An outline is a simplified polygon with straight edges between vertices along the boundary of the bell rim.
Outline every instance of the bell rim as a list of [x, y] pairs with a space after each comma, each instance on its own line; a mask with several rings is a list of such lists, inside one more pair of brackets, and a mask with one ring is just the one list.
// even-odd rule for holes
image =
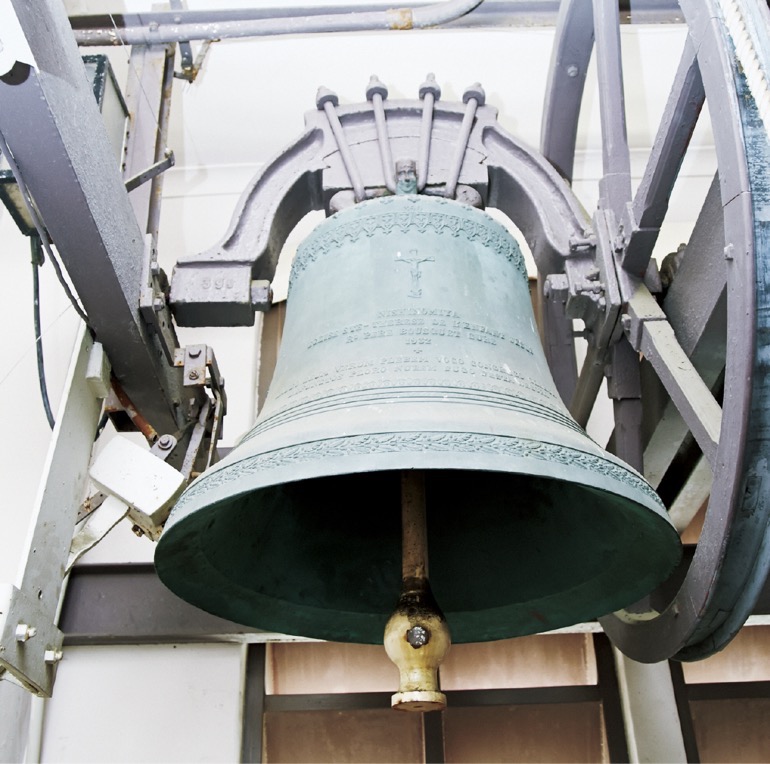
[[[156, 570], [162, 582], [180, 597], [217, 616], [264, 631], [323, 640], [375, 644], [381, 644], [388, 613], [333, 610], [334, 625], [329, 627], [330, 611], [326, 608], [293, 602], [245, 589], [241, 593], [239, 586], [212, 564], [202, 546], [203, 527], [226, 504], [224, 499], [194, 513], [162, 537], [157, 550], [170, 545], [173, 549], [165, 559], [156, 559]], [[681, 546], [677, 531], [667, 518], [650, 512], [644, 505], [621, 496], [616, 509], [625, 511], [624, 522], [634, 517], [637, 525], [636, 532], [654, 533], [658, 547], [649, 558], [650, 565], [640, 576], [638, 572], [633, 577], [633, 595], [629, 595], [632, 585], [626, 574], [626, 558], [621, 554], [598, 575], [582, 580], [575, 585], [526, 602], [472, 610], [452, 610], [445, 613], [454, 643], [484, 642], [548, 632], [582, 622], [590, 621], [630, 605], [670, 576], [681, 560]], [[612, 589], [613, 598], [607, 597], [605, 608], [584, 605], [578, 610], [570, 603], [591, 601], [583, 595], [596, 589], [597, 583]], [[555, 602], [561, 610], [573, 608], [569, 616], [554, 620], [551, 607]], [[187, 562], [188, 568], [196, 571], [195, 575], [179, 575], [179, 560]], [[239, 604], [235, 595], [246, 593], [248, 605]], [[596, 488], [586, 487], [599, 496], [607, 493]], [[209, 591], [209, 597], [201, 595], [201, 586]], [[619, 591], [615, 585], [625, 579], [625, 584]], [[528, 620], [520, 612], [525, 606]]]
[[[296, 460], [288, 461], [283, 468], [267, 472], [255, 462], [247, 480], [242, 472], [238, 480], [238, 492], [216, 495], [205, 487], [214, 475], [206, 473], [196, 481], [197, 489], [186, 501], [184, 495], [174, 510], [156, 551], [156, 569], [162, 581], [178, 595], [219, 616], [265, 630], [330, 640], [379, 643], [387, 616], [360, 613], [338, 614], [337, 621], [351, 623], [349, 627], [323, 625], [328, 617], [327, 610], [250, 592], [238, 592], [238, 587], [210, 563], [203, 546], [207, 523], [239, 496], [287, 483], [311, 479], [356, 474], [356, 466], [348, 454], [337, 461], [338, 468], [326, 458], [320, 458], [307, 462], [300, 474]], [[566, 458], [564, 462], [548, 462], [550, 444], [532, 441], [542, 458], [541, 463], [551, 467], [539, 477], [567, 484], [577, 485], [626, 511], [635, 533], [655, 535], [657, 561], [642, 578], [645, 584], [634, 589], [639, 598], [667, 577], [679, 562], [681, 551], [678, 533], [670, 521], [660, 500], [646, 481], [631, 468], [610, 455], [600, 457], [584, 451], [585, 465], [603, 462], [615, 474], [627, 475], [631, 483], [600, 484], [586, 466], [583, 471], [594, 483], [575, 481], [575, 459]], [[508, 638], [561, 628], [582, 620], [588, 620], [629, 605], [629, 584], [617, 596], [604, 598], [611, 606], [601, 612], [586, 611], [578, 618], [511, 630], [507, 625], [516, 607], [486, 608], [482, 619], [477, 611], [447, 614], [450, 621], [466, 623], [487, 622], [482, 637], [470, 636], [453, 627], [453, 642], [466, 642]], [[447, 448], [453, 444], [446, 432], [432, 433], [418, 432], [413, 443], [424, 443], [432, 436], [445, 447], [440, 452], [413, 451], [381, 453], [374, 461], [370, 450], [363, 454], [360, 473], [405, 469], [447, 471]], [[478, 468], [473, 470], [473, 453], [462, 454], [463, 462], [456, 471], [513, 473], [510, 457], [502, 455], [491, 461], [489, 453], [477, 453]], [[530, 602], [532, 613], [548, 608], [545, 600], [564, 603], [567, 593], [578, 599], [581, 591], [589, 591], [596, 582], [587, 578], [574, 591], [548, 595], [541, 603]], [[623, 576], [623, 559], [618, 559], [601, 577], [605, 590]], [[237, 605], [238, 596], [250, 598], [257, 616], [253, 621], [244, 616], [253, 606]], [[228, 477], [237, 463], [220, 470], [223, 486], [234, 483]], [[482, 436], [486, 443], [502, 440], [511, 440], [510, 436]], [[521, 457], [531, 468], [518, 473], [533, 476], [531, 457]], [[456, 433], [458, 442], [472, 442], [467, 433]], [[201, 605], [201, 586], [212, 588]], [[358, 440], [370, 446], [377, 439], [369, 436]], [[380, 435], [382, 441], [390, 440], [393, 447], [394, 433]], [[559, 447], [562, 451], [569, 450], [572, 457], [579, 457], [577, 450]], [[648, 486], [646, 491], [631, 491], [631, 487]], [[293, 623], [297, 628], [287, 629], [286, 623]], [[186, 575], [176, 569], [180, 564]]]

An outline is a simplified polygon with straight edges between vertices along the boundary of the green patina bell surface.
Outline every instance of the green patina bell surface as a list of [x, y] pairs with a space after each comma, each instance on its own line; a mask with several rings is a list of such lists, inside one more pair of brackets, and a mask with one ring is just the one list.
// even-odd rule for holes
[[514, 239], [484, 212], [447, 200], [417, 196], [396, 196], [364, 202], [327, 219], [301, 246], [294, 262], [281, 352], [267, 401], [253, 428], [224, 460], [196, 480], [177, 502], [157, 549], [155, 561], [161, 580], [179, 596], [211, 613], [264, 630], [333, 640], [378, 643], [399, 596], [401, 569], [400, 470], [425, 470], [430, 581], [455, 642], [485, 641], [544, 631], [591, 619], [634, 603], [667, 577], [680, 559], [680, 541], [656, 494], [638, 474], [595, 444], [573, 421], [556, 393], [538, 338], [522, 256]]

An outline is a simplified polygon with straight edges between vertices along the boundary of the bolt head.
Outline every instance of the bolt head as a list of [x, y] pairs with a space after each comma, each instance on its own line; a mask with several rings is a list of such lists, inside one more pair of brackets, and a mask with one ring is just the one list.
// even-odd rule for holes
[[336, 93], [321, 85], [318, 90], [316, 96], [316, 105], [319, 110], [322, 110], [327, 102], [336, 107], [339, 103], [339, 99]]
[[199, 373], [197, 370], [193, 369], [188, 373], [188, 378], [192, 380], [197, 380], [199, 377]]
[[17, 625], [15, 632], [15, 638], [17, 642], [23, 643], [34, 637], [37, 631], [36, 627], [21, 623]]
[[366, 97], [369, 101], [373, 100], [374, 95], [380, 95], [382, 99], [386, 99], [388, 95], [388, 90], [384, 83], [382, 83], [376, 75], [371, 75], [369, 82], [366, 89]]
[[428, 629], [420, 625], [416, 625], [407, 630], [406, 637], [407, 642], [415, 649], [422, 647], [428, 643], [430, 639], [430, 633]]
[[57, 663], [62, 660], [63, 656], [63, 650], [46, 650], [44, 653], [44, 661], [46, 664], [53, 665]]
[[475, 99], [478, 106], [483, 106], [485, 102], [485, 90], [479, 82], [475, 83], [465, 90], [462, 97], [463, 103], [468, 103], [471, 99]]
[[426, 80], [420, 85], [418, 93], [420, 98], [423, 99], [426, 94], [432, 94], [435, 100], [439, 99], [441, 95], [441, 89], [438, 85], [434, 73], [430, 73], [426, 76]]

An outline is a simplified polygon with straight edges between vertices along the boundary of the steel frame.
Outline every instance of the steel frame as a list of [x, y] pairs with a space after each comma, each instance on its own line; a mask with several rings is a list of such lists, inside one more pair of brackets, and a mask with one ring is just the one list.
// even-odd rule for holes
[[[585, 425], [605, 375], [617, 418], [613, 446], [617, 454], [643, 472], [645, 446], [656, 444], [654, 434], [645, 442], [642, 425], [645, 410], [639, 352], [660, 381], [670, 410], [659, 429], [674, 447], [691, 434], [716, 477], [704, 537], [678, 594], [659, 612], [642, 603], [621, 619], [610, 615], [602, 623], [626, 654], [651, 663], [676, 655], [682, 659], [700, 658], [722, 647], [747, 618], [770, 567], [764, 529], [770, 517], [770, 505], [761, 486], [770, 448], [765, 434], [764, 362], [757, 346], [764, 325], [755, 326], [747, 316], [763, 321], [766, 304], [762, 274], [766, 266], [765, 195], [770, 144], [734, 54], [716, 1], [681, 3], [690, 31], [642, 180], [632, 197], [625, 119], [618, 9], [614, 3], [595, 0], [591, 6], [568, 0], [561, 5], [544, 118], [544, 154], [569, 178], [585, 72], [595, 38], [604, 154], [599, 208], [588, 222], [565, 180], [539, 154], [520, 145], [496, 124], [494, 111], [483, 105], [483, 91], [475, 86], [464, 94], [465, 106], [433, 103], [431, 158], [424, 192], [454, 196], [456, 181], [473, 189], [484, 205], [501, 209], [519, 227], [530, 245], [541, 276], [549, 360], [577, 421]], [[321, 89], [316, 111], [306, 114], [307, 130], [253, 180], [232, 220], [229, 231], [216, 247], [178, 262], [172, 281], [171, 303], [181, 324], [249, 324], [265, 293], [288, 230], [309, 210], [337, 208], [331, 201], [352, 187], [354, 200], [387, 192], [388, 177], [382, 173], [383, 134], [389, 135], [390, 155], [419, 156], [423, 110], [421, 102], [390, 102], [337, 108], [334, 93]], [[677, 304], [678, 284], [665, 312], [653, 295], [659, 281], [651, 256], [689, 140], [705, 98], [723, 109], [712, 108], [721, 204], [710, 193], [684, 260], [704, 267], [698, 247], [705, 230], [721, 233], [712, 216], [722, 220], [724, 267], [715, 267], [708, 285], [711, 309], [692, 323]], [[584, 319], [589, 341], [588, 357], [576, 379], [569, 335], [572, 318]], [[435, 176], [430, 167], [452, 167], [458, 150], [465, 155], [456, 179]], [[726, 367], [703, 349], [720, 348], [719, 329], [727, 323]], [[729, 405], [724, 411], [711, 391], [724, 370]], [[718, 237], [705, 249], [710, 259], [719, 261]], [[675, 454], [670, 445], [656, 470]], [[705, 345], [695, 340], [709, 326]]]
[[75, 516], [72, 509], [79, 504], [86, 489], [87, 471], [81, 468], [90, 460], [92, 444], [101, 405], [86, 384], [86, 368], [93, 341], [82, 328], [67, 380], [65, 403], [54, 431], [53, 441], [48, 455], [25, 558], [24, 574], [19, 588], [9, 585], [3, 586], [0, 595], [0, 679], [5, 673], [37, 696], [50, 696], [61, 651], [63, 636], [55, 621], [64, 575], [64, 565], [75, 526]]
[[[713, 468], [736, 473], [716, 498], [704, 538], [681, 593], [659, 618], [630, 626], [610, 617], [603, 624], [622, 649], [644, 660], [699, 657], [723, 645], [743, 623], [765, 579], [770, 560], [762, 542], [740, 543], [750, 530], [758, 539], [768, 510], [762, 489], [766, 454], [760, 414], [769, 408], [761, 384], [766, 372], [755, 351], [753, 335], [745, 338], [746, 315], [761, 315], [764, 260], [753, 255], [768, 249], [763, 196], [766, 190], [767, 136], [735, 62], [716, 2], [681, 2], [691, 31], [640, 191], [631, 199], [624, 117], [617, 7], [595, 0], [590, 23], [575, 0], [562, 2], [544, 119], [542, 155], [525, 149], [496, 125], [494, 110], [482, 105], [476, 113], [465, 157], [484, 157], [483, 167], [464, 162], [458, 179], [518, 223], [530, 241], [541, 273], [546, 314], [547, 348], [563, 396], [571, 397], [578, 420], [586, 419], [608, 362], [616, 401], [617, 453], [641, 468], [644, 445], [638, 424], [645, 387], [629, 347], [646, 355], [673, 401], [672, 416], [681, 438], [691, 430]], [[19, 65], [0, 81], [0, 125], [116, 371], [136, 405], [167, 432], [186, 427], [190, 418], [180, 369], [165, 362], [161, 333], [149, 330], [139, 311], [140, 272], [147, 256], [140, 220], [147, 214], [149, 235], [156, 234], [158, 185], [132, 194], [133, 210], [86, 87], [80, 87], [78, 54], [60, 7], [50, 0], [31, 10], [19, 0], [13, 6], [30, 43], [36, 66]], [[333, 195], [351, 186], [341, 150], [324, 109], [309, 113], [307, 131], [252, 184], [225, 239], [214, 250], [180, 261], [172, 285], [172, 306], [178, 321], [190, 325], [247, 325], [268, 302], [268, 285], [284, 237], [306, 210], [327, 208]], [[706, 202], [689, 247], [694, 251], [699, 238], [727, 240], [726, 313], [723, 281], [709, 281], [710, 305], [695, 323], [681, 315], [694, 290], [678, 278], [661, 309], [650, 295], [649, 257], [687, 141], [705, 96], [715, 103], [726, 97], [727, 109], [715, 117], [721, 203], [714, 192]], [[596, 38], [605, 152], [600, 211], [586, 222], [566, 182], [550, 165], [569, 178], [586, 64]], [[365, 188], [385, 186], [379, 163], [365, 157], [378, 141], [371, 104], [336, 110], [343, 128], [355, 138]], [[720, 352], [713, 325], [726, 317], [728, 376], [752, 375], [753, 389], [732, 391], [737, 397], [723, 414], [710, 389], [719, 379], [712, 357]], [[387, 102], [385, 109], [392, 140], [412, 145], [419, 138], [420, 102]], [[441, 104], [435, 109], [436, 153], [451, 152], [455, 133], [466, 111], [459, 105]], [[585, 318], [593, 338], [588, 360], [577, 378], [569, 347], [570, 317]], [[162, 116], [168, 79], [168, 50], [136, 50], [136, 56], [163, 56], [165, 67], [157, 103]], [[31, 117], [46, 131], [46, 152], [24, 130]], [[143, 149], [126, 167], [138, 171], [150, 155]], [[700, 587], [701, 603], [695, 611], [681, 608]], [[714, 591], [702, 588], [721, 566], [723, 573]], [[753, 525], [740, 526], [741, 494]], [[709, 233], [715, 207], [723, 228]], [[258, 232], [256, 248], [244, 246], [250, 231]], [[101, 290], [88, 289], [96, 268]], [[696, 359], [705, 342], [706, 367]], [[718, 263], [718, 245], [705, 250]], [[562, 132], [553, 117], [558, 102]], [[686, 254], [682, 274], [695, 259]], [[427, 180], [440, 193], [440, 178]], [[761, 339], [766, 326], [751, 327]], [[157, 162], [160, 142], [150, 152]], [[70, 226], [73, 215], [85, 225]]]
[[[235, 9], [198, 11], [177, 9], [136, 13], [76, 16], [71, 19], [74, 34], [79, 45], [154, 44], [164, 42], [187, 42], [194, 39], [217, 40], [239, 37], [319, 31], [319, 19], [327, 16], [327, 32], [329, 23], [362, 28], [362, 15], [381, 24], [383, 20], [382, 5], [362, 3], [356, 5], [335, 5], [304, 7], [288, 7], [278, 4], [272, 8]], [[466, 28], [545, 25], [553, 26], [560, 9], [560, 0], [486, 0], [470, 12], [444, 18], [441, 27]], [[622, 23], [674, 23], [682, 21], [677, 0], [634, 0], [633, 5], [623, 14]], [[426, 0], [409, 5], [415, 12], [431, 4]], [[345, 21], [340, 18], [341, 14], [360, 17]]]

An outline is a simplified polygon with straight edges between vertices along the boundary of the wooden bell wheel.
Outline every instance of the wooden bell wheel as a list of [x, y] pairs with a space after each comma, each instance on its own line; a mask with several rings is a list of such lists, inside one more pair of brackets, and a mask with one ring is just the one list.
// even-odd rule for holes
[[[674, 576], [641, 604], [602, 619], [602, 626], [619, 649], [637, 661], [697, 660], [722, 649], [745, 623], [767, 578], [770, 561], [768, 521], [770, 514], [770, 392], [767, 385], [770, 308], [770, 142], [757, 105], [757, 89], [768, 88], [759, 66], [751, 83], [734, 47], [735, 25], [751, 32], [752, 17], [725, 17], [717, 0], [680, 0], [689, 33], [641, 184], [632, 197], [624, 108], [617, 3], [595, 0], [592, 5], [582, 0], [562, 0], [543, 119], [542, 152], [567, 180], [571, 180], [578, 119], [586, 71], [594, 42], [596, 49], [604, 164], [594, 230], [601, 248], [602, 226], [609, 232], [622, 304], [617, 329], [610, 342], [593, 343], [576, 383], [572, 407], [577, 419], [586, 421], [607, 363], [612, 378], [636, 378], [641, 393], [621, 395], [630, 405], [615, 407], [615, 452], [633, 464], [656, 434], [641, 434], [639, 405], [647, 416], [655, 407], [646, 400], [645, 371], [653, 370], [667, 396], [657, 432], [670, 435], [668, 480], [687, 481], [682, 453], [703, 455], [697, 474], [714, 474], [699, 543]], [[704, 101], [708, 103], [719, 171], [693, 229], [679, 269], [665, 298], [655, 300], [645, 285], [645, 274], [689, 140]], [[645, 359], [640, 383], [635, 353], [621, 352], [626, 342]], [[552, 334], [562, 331], [557, 320], [547, 330]]]

